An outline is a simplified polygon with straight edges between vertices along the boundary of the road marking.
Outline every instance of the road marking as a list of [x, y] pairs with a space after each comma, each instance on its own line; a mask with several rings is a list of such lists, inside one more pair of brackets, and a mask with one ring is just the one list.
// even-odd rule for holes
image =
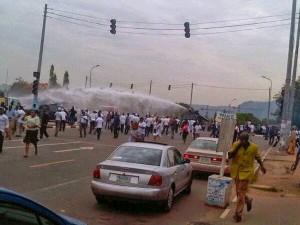
[[231, 210], [232, 209], [227, 209], [229, 208], [225, 209], [221, 216], [220, 215], [220, 219], [225, 219], [227, 215], [228, 215]]
[[88, 150], [92, 150], [95, 148], [93, 147], [82, 147], [75, 149], [71, 149], [63, 150], [53, 151], [56, 153], [61, 153], [75, 151]]
[[117, 145], [113, 145], [98, 143], [82, 142], [82, 141], [79, 143], [83, 143], [97, 145], [102, 146], [113, 147], [117, 147]]
[[[61, 143], [49, 144], [45, 144], [37, 145], [38, 147], [45, 146], [61, 145], [72, 144], [77, 144], [81, 142], [79, 141], [75, 142], [71, 142]], [[26, 146], [24, 145], [21, 146], [7, 147], [2, 148], [5, 149], [12, 149], [19, 148], [23, 148]]]
[[62, 183], [48, 187], [39, 189], [25, 193], [25, 194], [29, 194], [37, 192], [46, 191], [57, 188], [71, 184], [76, 183], [76, 182], [88, 179], [90, 179], [91, 181], [92, 177], [93, 176], [89, 176], [85, 177], [77, 179]]
[[61, 161], [53, 162], [42, 164], [40, 164], [29, 166], [31, 168], [41, 167], [51, 165], [64, 163], [71, 162], [75, 161], [75, 159], [70, 159], [72, 160], [67, 160]]
[[[262, 161], [264, 161], [269, 152], [272, 148], [271, 146], [266, 152], [262, 158]], [[260, 166], [259, 164], [258, 164], [255, 169], [254, 171], [254, 175], [256, 173]]]

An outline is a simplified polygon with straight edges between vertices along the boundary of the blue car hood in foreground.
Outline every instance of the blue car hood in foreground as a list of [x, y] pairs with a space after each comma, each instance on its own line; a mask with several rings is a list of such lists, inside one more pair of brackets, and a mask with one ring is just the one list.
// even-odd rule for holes
[[65, 215], [59, 214], [59, 215], [70, 223], [74, 225], [87, 225], [87, 224], [81, 221], [71, 217], [69, 217]]

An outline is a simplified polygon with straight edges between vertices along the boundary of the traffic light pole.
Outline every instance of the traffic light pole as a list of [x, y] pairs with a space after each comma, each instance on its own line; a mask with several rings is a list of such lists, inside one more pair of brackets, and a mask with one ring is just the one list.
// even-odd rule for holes
[[190, 110], [192, 108], [192, 104], [193, 92], [193, 85], [194, 85], [192, 82], [191, 90], [190, 103]]
[[[43, 24], [41, 40], [40, 47], [39, 57], [38, 64], [37, 72], [40, 74], [41, 72], [42, 58], [43, 54], [44, 40], [45, 32], [46, 22], [47, 8], [47, 4], [45, 4], [44, 15], [43, 20]], [[33, 107], [34, 109], [38, 109], [38, 92], [33, 98]], [[40, 77], [37, 77], [38, 85], [39, 87], [39, 83]]]

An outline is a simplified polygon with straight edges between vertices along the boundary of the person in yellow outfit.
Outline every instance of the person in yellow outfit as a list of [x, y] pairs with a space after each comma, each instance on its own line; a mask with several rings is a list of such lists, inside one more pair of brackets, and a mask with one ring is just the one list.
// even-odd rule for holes
[[288, 154], [293, 155], [294, 155], [296, 147], [296, 141], [297, 135], [296, 130], [297, 132], [297, 127], [293, 126], [292, 129], [291, 134], [290, 141], [287, 151]]
[[265, 175], [266, 171], [262, 161], [261, 156], [258, 150], [258, 145], [252, 142], [249, 142], [249, 135], [246, 131], [240, 134], [238, 141], [234, 142], [228, 154], [229, 159], [231, 159], [230, 170], [231, 177], [235, 180], [237, 200], [236, 208], [234, 217], [233, 217], [236, 222], [241, 222], [241, 217], [245, 203], [246, 203], [247, 207], [247, 211], [250, 211], [252, 207], [252, 198], [249, 198], [246, 194], [247, 189], [249, 182], [249, 180], [253, 177], [254, 173], [254, 158], [260, 165], [261, 170]]

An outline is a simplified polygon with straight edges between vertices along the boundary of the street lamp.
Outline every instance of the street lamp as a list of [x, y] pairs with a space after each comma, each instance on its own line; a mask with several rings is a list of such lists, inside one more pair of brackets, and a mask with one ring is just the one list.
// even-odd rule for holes
[[238, 100], [234, 98], [235, 99], [232, 99], [229, 103], [229, 114], [230, 112], [231, 105], [233, 101]]
[[271, 99], [272, 85], [272, 80], [270, 78], [263, 76], [261, 76], [261, 77], [270, 81], [269, 94], [268, 110], [267, 124], [269, 125], [270, 113], [270, 105]]
[[91, 87], [91, 79], [92, 69], [93, 69], [99, 66], [100, 65], [97, 65], [93, 67], [90, 69], [90, 89]]

